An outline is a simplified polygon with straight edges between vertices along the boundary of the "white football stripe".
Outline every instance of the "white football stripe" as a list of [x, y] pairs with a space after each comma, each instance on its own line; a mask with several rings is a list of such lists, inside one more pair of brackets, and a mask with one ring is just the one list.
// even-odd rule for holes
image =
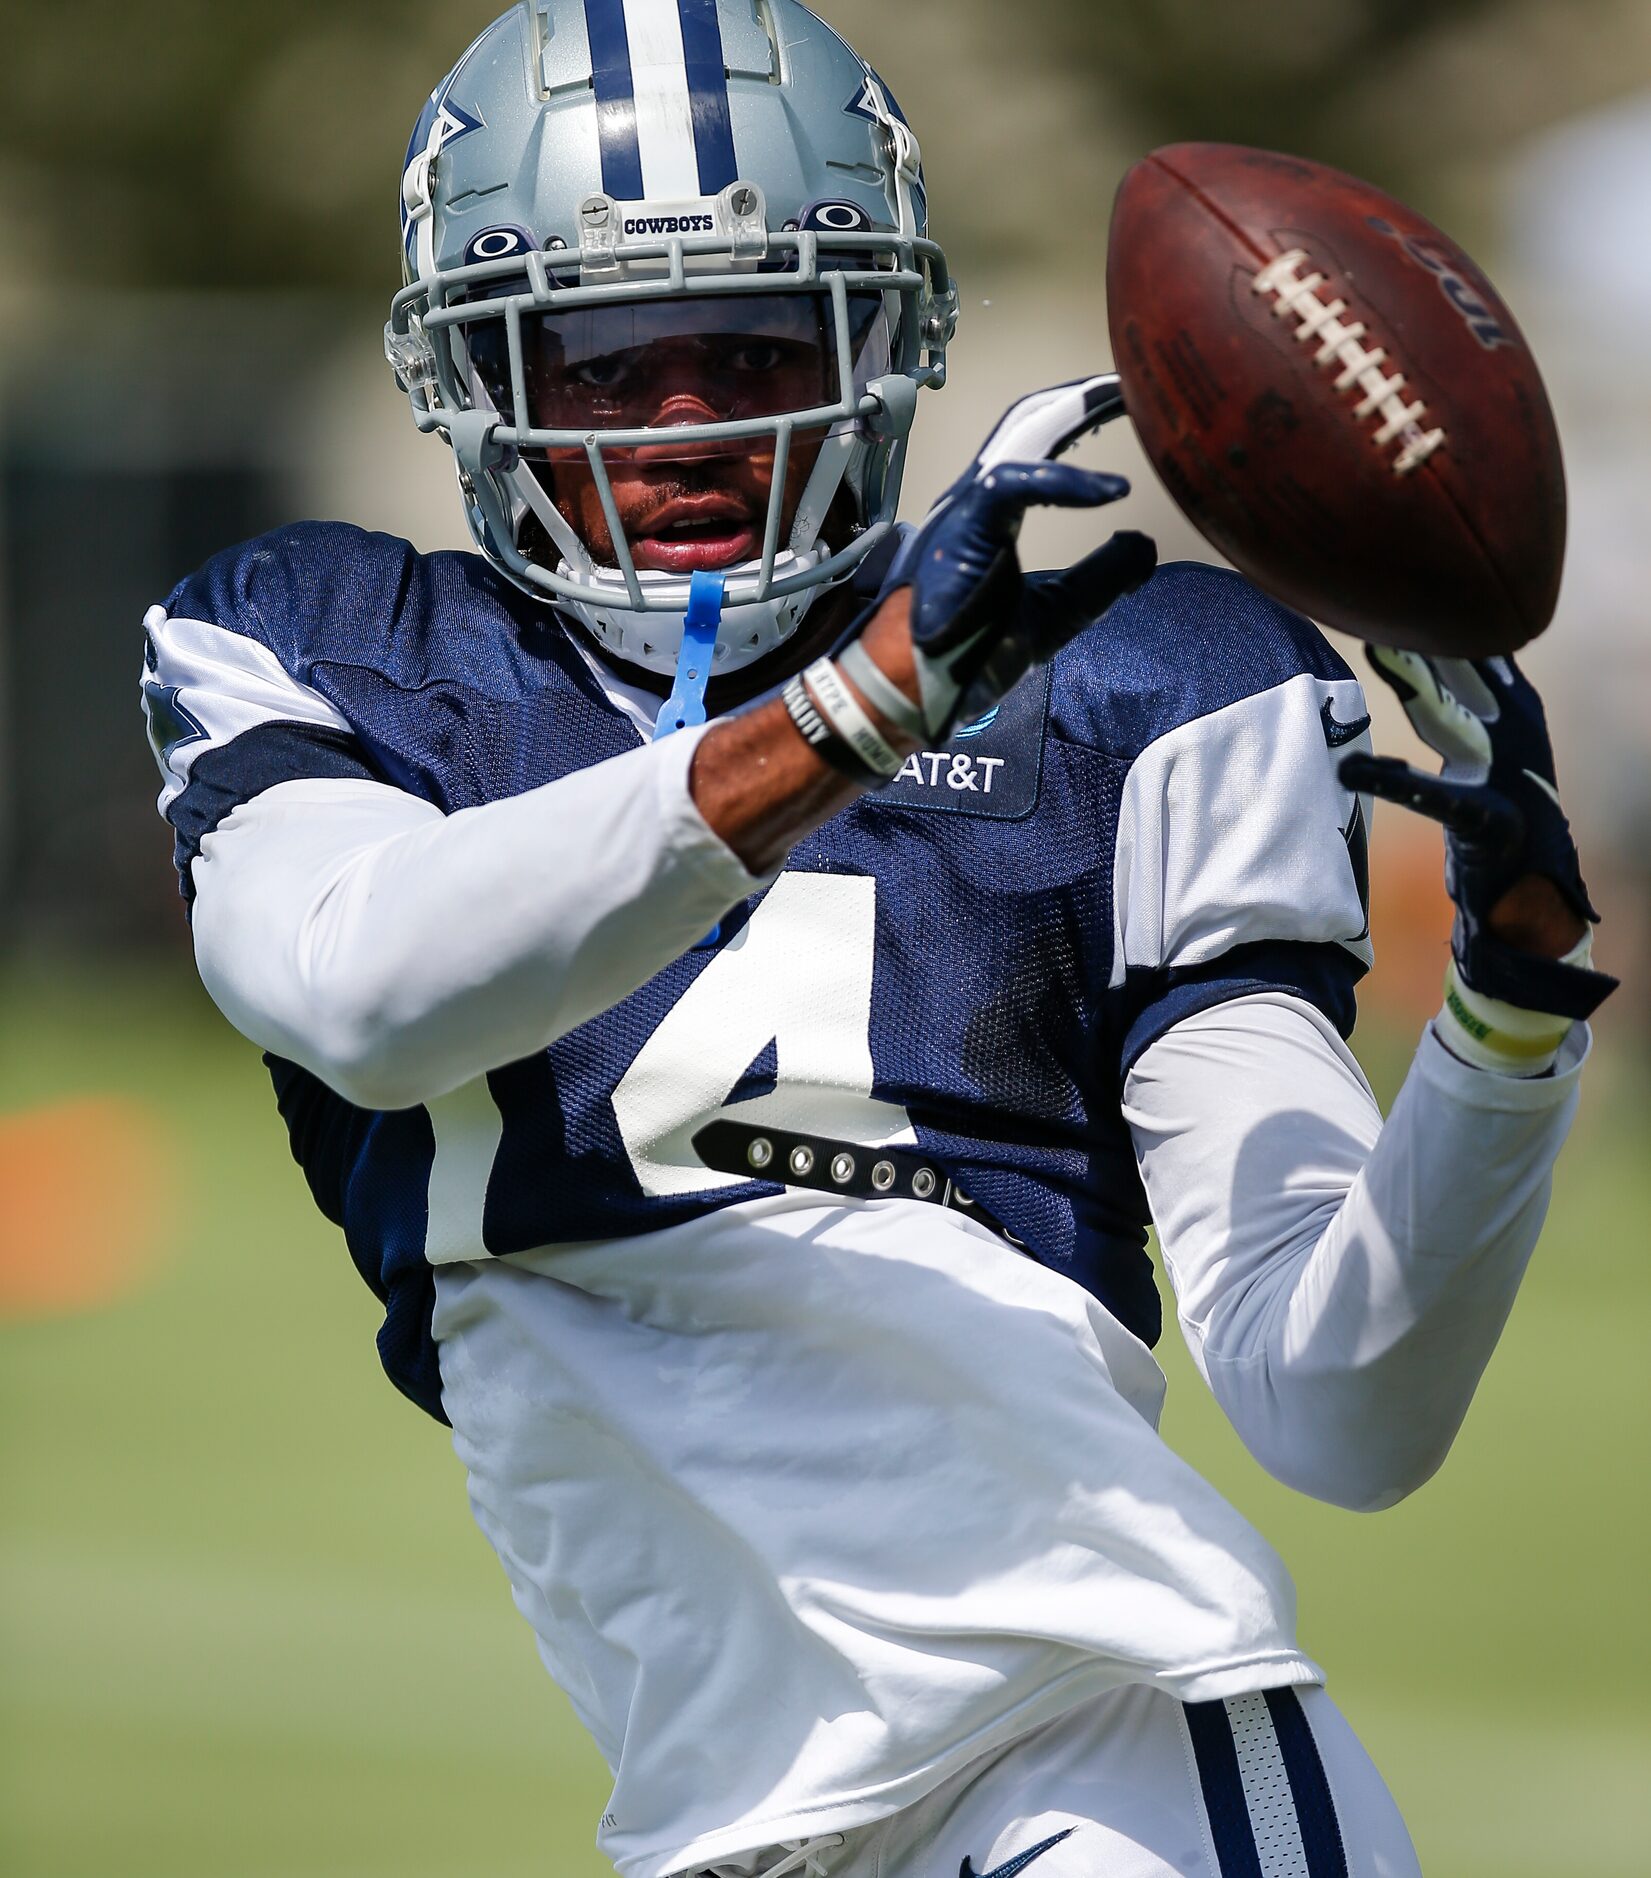
[[698, 159], [693, 130], [691, 100], [677, 0], [623, 0], [631, 60], [637, 130], [645, 196], [651, 200], [678, 200], [699, 195]]
[[1311, 1878], [1298, 1822], [1294, 1796], [1264, 1693], [1251, 1693], [1225, 1702], [1262, 1878]]
[[293, 678], [269, 649], [244, 635], [204, 621], [169, 617], [157, 606], [146, 615], [144, 625], [157, 656], [154, 671], [145, 670], [144, 679], [178, 691], [178, 703], [205, 729], [206, 737], [178, 745], [167, 757], [159, 802], [162, 812], [186, 784], [199, 756], [266, 722], [297, 722], [350, 732], [350, 722], [322, 695]]

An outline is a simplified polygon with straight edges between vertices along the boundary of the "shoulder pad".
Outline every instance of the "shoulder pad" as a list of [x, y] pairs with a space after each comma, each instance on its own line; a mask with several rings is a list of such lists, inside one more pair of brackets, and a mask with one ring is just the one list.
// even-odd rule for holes
[[1348, 667], [1311, 622], [1263, 593], [1234, 571], [1200, 563], [1179, 562], [1161, 566], [1141, 588], [1121, 599], [1056, 657], [1053, 704], [1056, 725], [1072, 739], [1129, 758], [1180, 726], [1304, 675], [1332, 682], [1353, 677]]
[[168, 618], [196, 620], [245, 635], [263, 645], [289, 671], [301, 676], [316, 658], [361, 656], [370, 642], [381, 639], [418, 556], [408, 542], [341, 523], [305, 522], [289, 525], [222, 551], [176, 586], [163, 605]]

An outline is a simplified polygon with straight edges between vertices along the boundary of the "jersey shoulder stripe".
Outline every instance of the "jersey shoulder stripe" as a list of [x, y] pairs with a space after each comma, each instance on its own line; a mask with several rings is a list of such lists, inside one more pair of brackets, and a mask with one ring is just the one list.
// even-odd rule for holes
[[[306, 521], [230, 548], [183, 581], [146, 616], [143, 699], [162, 785], [158, 806], [177, 831], [177, 862], [185, 900], [191, 893], [190, 866], [203, 840], [235, 807], [286, 779], [348, 778], [385, 781], [448, 809], [504, 791], [490, 787], [491, 717], [521, 706], [542, 685], [546, 643], [561, 638], [547, 611], [497, 578], [478, 556], [454, 553], [422, 555], [401, 539], [341, 524]], [[453, 758], [464, 752], [480, 759], [481, 773], [471, 775]]]
[[271, 724], [314, 727], [347, 737], [351, 728], [344, 714], [323, 695], [291, 674], [265, 642], [249, 633], [208, 620], [170, 613], [158, 605], [146, 614], [143, 691], [151, 744], [163, 777], [159, 807], [165, 815], [203, 761], [247, 732]]

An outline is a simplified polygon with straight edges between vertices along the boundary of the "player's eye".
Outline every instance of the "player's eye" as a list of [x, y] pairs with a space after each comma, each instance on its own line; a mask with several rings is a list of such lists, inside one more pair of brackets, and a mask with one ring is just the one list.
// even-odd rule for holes
[[729, 356], [728, 362], [737, 371], [755, 373], [768, 373], [780, 369], [787, 361], [787, 348], [779, 342], [770, 340], [752, 340], [734, 348]]
[[572, 368], [569, 375], [572, 382], [584, 389], [610, 392], [622, 388], [630, 377], [630, 366], [621, 355], [609, 355], [588, 360]]

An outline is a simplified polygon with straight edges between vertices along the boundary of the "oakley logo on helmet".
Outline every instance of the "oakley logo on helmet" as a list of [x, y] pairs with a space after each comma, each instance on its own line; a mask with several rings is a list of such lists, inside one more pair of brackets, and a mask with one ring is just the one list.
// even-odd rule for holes
[[532, 235], [525, 229], [516, 225], [502, 225], [480, 231], [470, 239], [464, 251], [464, 265], [470, 265], [509, 258], [525, 254], [533, 250], [535, 245]]
[[841, 200], [827, 200], [810, 204], [803, 212], [798, 224], [802, 229], [837, 233], [868, 232], [874, 224], [868, 212], [858, 204]]

